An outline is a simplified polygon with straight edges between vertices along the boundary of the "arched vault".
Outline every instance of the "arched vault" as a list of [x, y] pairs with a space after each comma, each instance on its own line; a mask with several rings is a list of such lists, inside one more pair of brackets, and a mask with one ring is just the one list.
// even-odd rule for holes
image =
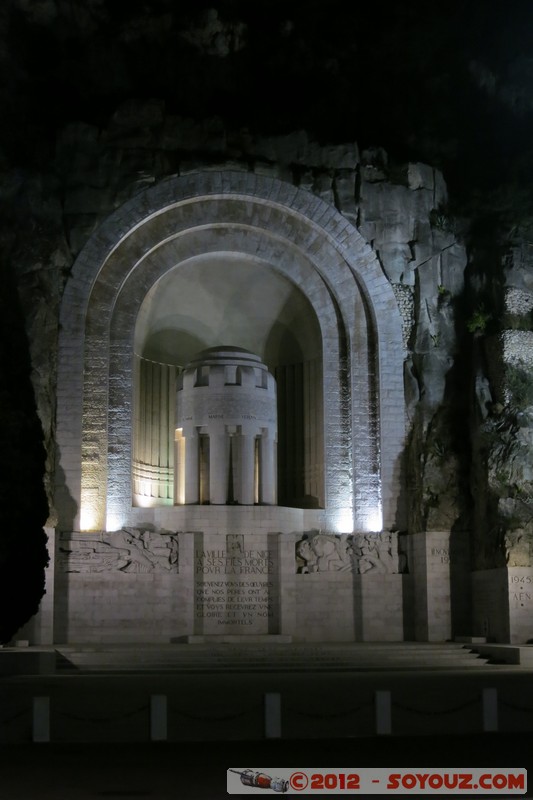
[[[266, 267], [298, 287], [315, 312], [322, 340], [324, 421], [325, 503], [328, 525], [337, 530], [375, 530], [395, 523], [399, 491], [397, 474], [405, 435], [401, 320], [393, 291], [368, 243], [335, 208], [310, 193], [278, 180], [245, 172], [207, 171], [170, 177], [138, 195], [114, 212], [90, 239], [74, 264], [62, 301], [58, 373], [57, 439], [59, 452], [57, 503], [61, 529], [102, 529], [126, 524], [131, 509], [132, 413], [133, 352], [136, 322], [142, 303], [154, 285], [172, 270], [200, 262], [208, 256], [240, 259]], [[74, 499], [78, 512], [75, 519], [67, 513]]]

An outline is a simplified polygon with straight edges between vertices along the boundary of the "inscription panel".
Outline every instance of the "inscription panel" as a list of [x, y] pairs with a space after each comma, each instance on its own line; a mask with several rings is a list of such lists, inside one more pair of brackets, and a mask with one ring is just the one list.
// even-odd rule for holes
[[509, 597], [510, 607], [516, 609], [531, 607], [533, 603], [533, 576], [530, 574], [509, 574]]
[[209, 548], [195, 549], [194, 558], [195, 579], [194, 584], [194, 631], [210, 634], [221, 634], [270, 633], [277, 632], [279, 603], [278, 594], [278, 565], [277, 550], [265, 548], [245, 548], [242, 536], [226, 536], [226, 546], [222, 548]]
[[449, 547], [431, 547], [430, 554], [434, 562], [440, 564], [448, 564], [451, 562], [450, 551]]

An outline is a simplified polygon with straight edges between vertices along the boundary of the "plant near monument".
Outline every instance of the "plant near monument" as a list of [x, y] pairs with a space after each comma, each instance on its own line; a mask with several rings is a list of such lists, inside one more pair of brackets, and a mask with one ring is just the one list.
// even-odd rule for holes
[[511, 395], [511, 404], [515, 409], [520, 410], [533, 405], [533, 376], [521, 368], [513, 365], [508, 365], [506, 372], [506, 387], [509, 391]]
[[431, 226], [445, 233], [455, 233], [456, 223], [448, 208], [445, 204], [440, 204], [438, 207], [431, 210], [429, 215], [429, 219]]
[[425, 493], [425, 503], [428, 508], [436, 508], [439, 504], [439, 496], [437, 492], [433, 491], [431, 487], [427, 487]]
[[435, 439], [432, 445], [432, 449], [433, 455], [437, 457], [440, 461], [444, 460], [446, 453], [446, 448], [444, 444], [441, 439]]
[[467, 321], [467, 330], [471, 333], [484, 333], [488, 323], [492, 318], [492, 314], [486, 311], [483, 305], [479, 305], [472, 315]]

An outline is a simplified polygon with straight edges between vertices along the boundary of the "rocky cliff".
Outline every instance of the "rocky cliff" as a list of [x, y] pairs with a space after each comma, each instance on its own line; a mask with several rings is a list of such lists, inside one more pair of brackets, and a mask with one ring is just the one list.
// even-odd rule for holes
[[372, 245], [396, 294], [404, 320], [405, 386], [410, 428], [403, 467], [405, 494], [397, 525], [410, 531], [450, 529], [472, 537], [473, 567], [530, 563], [533, 417], [532, 234], [531, 58], [526, 35], [531, 6], [517, 1], [511, 21], [504, 3], [458, 3], [435, 9], [423, 2], [398, 2], [386, 12], [358, 7], [347, 11], [338, 3], [247, 4], [238, 2], [175, 4], [167, 0], [134, 1], [123, 8], [100, 1], [12, 0], [0, 10], [0, 57], [5, 77], [0, 94], [5, 113], [0, 138], [3, 267], [15, 276], [31, 352], [32, 380], [47, 453], [46, 481], [50, 498], [54, 459], [55, 372], [58, 312], [62, 291], [75, 257], [102, 220], [129, 197], [167, 175], [221, 166], [274, 175], [311, 191], [335, 205]]

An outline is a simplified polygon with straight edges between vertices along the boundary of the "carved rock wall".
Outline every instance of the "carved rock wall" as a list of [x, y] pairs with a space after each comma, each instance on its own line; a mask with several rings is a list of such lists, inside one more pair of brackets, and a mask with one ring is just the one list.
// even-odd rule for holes
[[470, 320], [474, 340], [473, 359], [476, 392], [472, 423], [473, 460], [472, 481], [473, 492], [478, 500], [474, 509], [475, 566], [479, 568], [507, 566], [526, 567], [533, 565], [533, 471], [532, 467], [533, 437], [533, 265], [532, 231], [526, 226], [514, 230], [513, 238], [504, 240], [487, 237], [485, 248], [474, 254], [470, 284], [475, 297], [474, 312]]
[[[335, 205], [368, 239], [394, 289], [403, 318], [406, 396], [412, 430], [409, 454], [403, 467], [405, 485], [410, 487], [411, 529], [450, 527], [459, 515], [456, 453], [448, 441], [447, 421], [436, 423], [447, 389], [457, 347], [455, 302], [462, 292], [466, 255], [446, 210], [446, 187], [441, 173], [423, 164], [389, 165], [386, 152], [375, 147], [360, 154], [356, 144], [324, 145], [312, 140], [304, 130], [280, 137], [255, 137], [244, 130], [227, 130], [217, 118], [200, 123], [166, 114], [164, 103], [154, 100], [124, 103], [102, 129], [82, 123], [67, 124], [58, 137], [55, 158], [46, 173], [21, 176], [10, 175], [0, 192], [11, 209], [10, 224], [24, 227], [28, 236], [12, 240], [10, 227], [2, 230], [2, 240], [10, 246], [27, 320], [34, 371], [33, 380], [49, 453], [49, 476], [53, 469], [57, 313], [61, 292], [71, 264], [91, 234], [110, 212], [140, 191], [168, 175], [199, 169], [229, 168], [275, 176], [305, 188]], [[398, 508], [398, 520], [405, 525], [404, 509]]]

